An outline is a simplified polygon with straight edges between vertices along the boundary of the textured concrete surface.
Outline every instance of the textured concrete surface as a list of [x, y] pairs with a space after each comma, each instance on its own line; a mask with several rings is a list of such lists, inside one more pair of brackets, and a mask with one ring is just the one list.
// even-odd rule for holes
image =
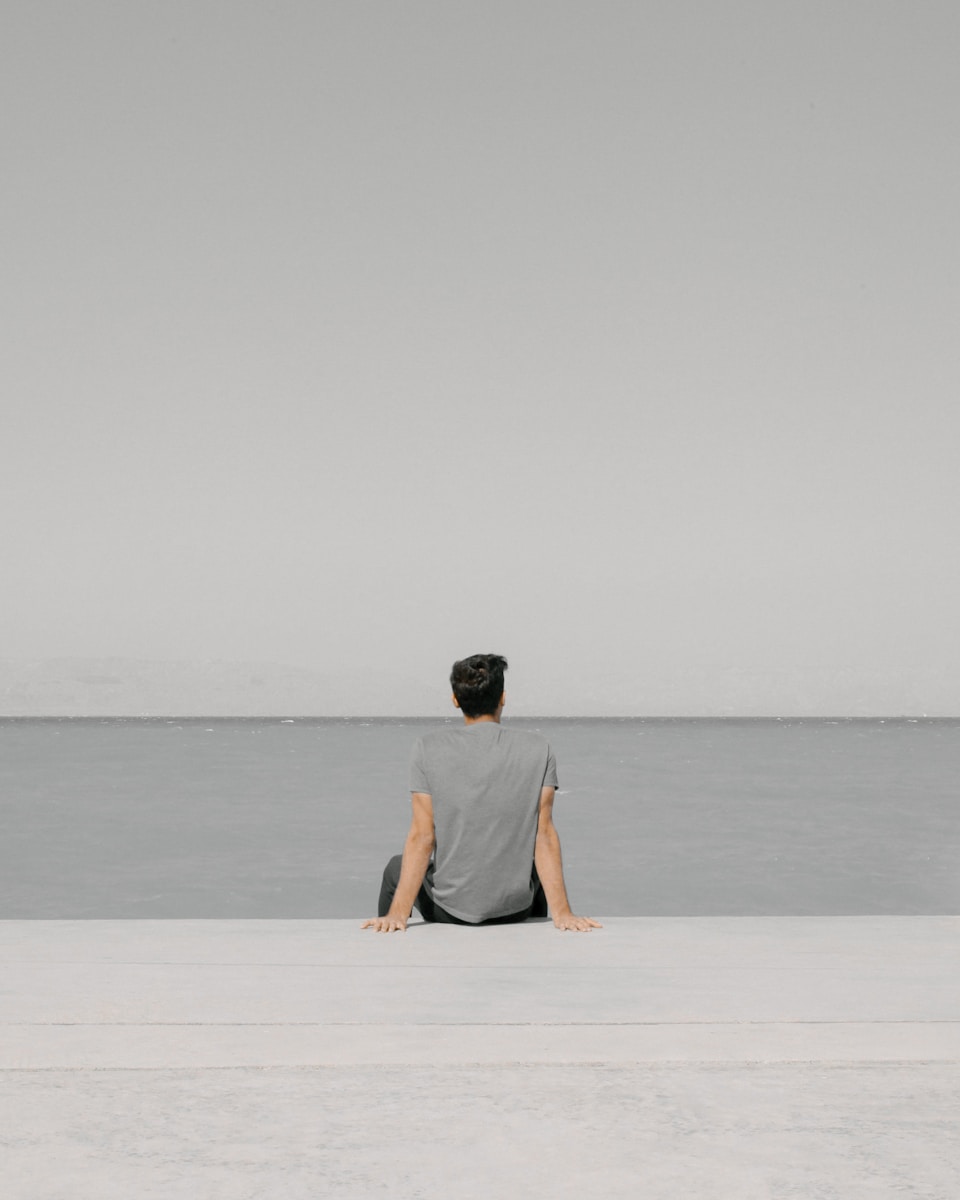
[[268, 1197], [586, 1197], [921, 1197], [954, 1200], [960, 1195], [960, 919], [947, 917], [781, 918], [617, 918], [590, 934], [561, 934], [548, 923], [473, 929], [415, 924], [402, 936], [361, 931], [358, 921], [0, 921], [0, 1121], [4, 1200], [111, 1200], [115, 1197], [253, 1198]]

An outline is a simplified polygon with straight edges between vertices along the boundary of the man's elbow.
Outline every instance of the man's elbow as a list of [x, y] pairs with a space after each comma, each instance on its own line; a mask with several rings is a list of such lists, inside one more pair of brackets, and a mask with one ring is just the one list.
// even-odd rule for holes
[[535, 847], [537, 851], [549, 851], [555, 849], [559, 844], [559, 837], [555, 826], [551, 825], [544, 828], [539, 829], [536, 836]]

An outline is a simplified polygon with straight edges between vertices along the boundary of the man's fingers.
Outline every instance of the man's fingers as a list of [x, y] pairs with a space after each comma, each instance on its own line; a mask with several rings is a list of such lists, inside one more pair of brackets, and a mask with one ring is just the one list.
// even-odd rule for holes
[[563, 931], [568, 931], [583, 932], [588, 931], [592, 928], [603, 928], [600, 923], [590, 918], [584, 918], [574, 916], [562, 919], [556, 926]]

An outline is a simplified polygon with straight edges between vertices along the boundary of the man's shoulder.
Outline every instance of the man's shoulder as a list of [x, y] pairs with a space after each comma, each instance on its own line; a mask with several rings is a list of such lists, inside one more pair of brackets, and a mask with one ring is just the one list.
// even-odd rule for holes
[[505, 737], [519, 745], [547, 749], [549, 745], [548, 739], [540, 731], [510, 728], [504, 730]]
[[459, 728], [454, 726], [438, 727], [424, 731], [415, 741], [413, 745], [413, 753], [419, 753], [426, 754], [456, 745], [458, 740]]
[[445, 726], [434, 727], [424, 731], [416, 740], [419, 743], [431, 743], [439, 741], [452, 740], [462, 730], [460, 726], [449, 725]]
[[[417, 739], [415, 745], [422, 746], [424, 750], [470, 744], [470, 736], [466, 727], [460, 724], [428, 729]], [[498, 725], [496, 734], [497, 740], [502, 744], [532, 749], [549, 750], [549, 741], [540, 731], [519, 729]]]

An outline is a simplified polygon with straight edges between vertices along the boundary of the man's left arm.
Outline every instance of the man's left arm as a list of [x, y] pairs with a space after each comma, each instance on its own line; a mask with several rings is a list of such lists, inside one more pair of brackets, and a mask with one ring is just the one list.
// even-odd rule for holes
[[414, 792], [411, 797], [413, 810], [411, 825], [405, 844], [399, 881], [387, 915], [363, 922], [361, 928], [371, 927], [378, 932], [405, 931], [414, 903], [422, 885], [436, 842], [432, 798], [429, 794]]

